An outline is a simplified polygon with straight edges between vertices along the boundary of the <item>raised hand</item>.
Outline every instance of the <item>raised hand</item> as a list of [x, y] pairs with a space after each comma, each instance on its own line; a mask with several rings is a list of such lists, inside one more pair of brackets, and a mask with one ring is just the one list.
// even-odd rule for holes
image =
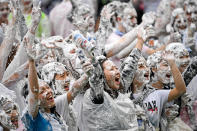
[[112, 19], [111, 18], [114, 14], [113, 10], [112, 12], [112, 7], [107, 6], [103, 6], [105, 7], [103, 8], [101, 13], [101, 17], [106, 19], [108, 20]]
[[32, 12], [31, 16], [32, 14], [32, 19], [31, 32], [34, 33], [35, 33], [37, 27], [40, 21], [41, 15], [41, 10], [40, 5], [41, 7], [41, 2], [37, 3], [39, 2], [36, 0], [34, 0], [33, 9], [32, 8]]
[[13, 16], [12, 17], [13, 23], [17, 21], [18, 21], [18, 17], [20, 12], [20, 9], [19, 0], [10, 0], [10, 2], [9, 6], [11, 10]]
[[155, 21], [156, 17], [156, 13], [154, 12], [147, 12], [149, 13], [145, 13], [142, 18], [143, 24], [144, 29], [145, 28], [150, 25], [153, 25]]
[[38, 42], [33, 41], [35, 40], [34, 36], [35, 38], [34, 34], [33, 34], [29, 32], [28, 32], [24, 38], [23, 40], [24, 46], [26, 50], [28, 56], [30, 60], [37, 60], [43, 57], [48, 51], [43, 45]]
[[82, 68], [85, 73], [89, 76], [92, 75], [92, 72], [94, 68], [92, 64], [91, 65], [91, 61], [92, 60], [88, 59], [82, 63]]
[[163, 59], [166, 60], [169, 64], [170, 65], [174, 64], [175, 62], [175, 57], [173, 53], [169, 51], [167, 51], [163, 53]]

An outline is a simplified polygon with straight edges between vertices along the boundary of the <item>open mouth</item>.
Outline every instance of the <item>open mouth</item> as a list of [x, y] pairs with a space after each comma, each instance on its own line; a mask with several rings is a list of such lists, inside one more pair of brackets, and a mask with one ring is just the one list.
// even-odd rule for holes
[[166, 76], [169, 80], [171, 76], [171, 74], [166, 74]]
[[91, 23], [90, 22], [89, 27], [93, 27], [93, 23]]
[[51, 93], [47, 98], [47, 100], [51, 102], [55, 100], [54, 99]]
[[119, 85], [120, 83], [120, 76], [116, 76], [115, 79], [115, 83]]
[[180, 26], [179, 28], [182, 30], [186, 29], [186, 26]]
[[145, 73], [144, 76], [145, 78], [149, 78], [149, 73]]
[[70, 83], [65, 83], [64, 88], [67, 92], [69, 89], [69, 87]]
[[12, 123], [16, 126], [18, 126], [18, 120], [11, 120]]

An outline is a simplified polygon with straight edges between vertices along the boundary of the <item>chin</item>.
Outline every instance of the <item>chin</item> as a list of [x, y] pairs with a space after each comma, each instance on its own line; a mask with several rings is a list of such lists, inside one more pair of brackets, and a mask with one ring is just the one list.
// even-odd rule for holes
[[116, 90], [120, 89], [120, 86], [119, 85], [115, 85], [114, 84], [113, 89]]

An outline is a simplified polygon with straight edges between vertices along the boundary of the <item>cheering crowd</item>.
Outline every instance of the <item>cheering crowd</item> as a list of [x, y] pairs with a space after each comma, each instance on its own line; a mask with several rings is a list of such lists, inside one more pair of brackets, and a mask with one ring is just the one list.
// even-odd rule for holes
[[55, 0], [49, 6], [50, 0], [0, 0], [0, 131], [115, 131], [197, 131], [197, 0], [163, 0], [157, 1], [158, 6], [148, 5], [149, 9], [154, 7], [156, 11], [145, 11], [140, 22], [137, 20], [139, 12], [136, 11], [136, 0], [112, 0], [106, 3], [99, 12], [96, 0], [65, 0], [58, 2]]

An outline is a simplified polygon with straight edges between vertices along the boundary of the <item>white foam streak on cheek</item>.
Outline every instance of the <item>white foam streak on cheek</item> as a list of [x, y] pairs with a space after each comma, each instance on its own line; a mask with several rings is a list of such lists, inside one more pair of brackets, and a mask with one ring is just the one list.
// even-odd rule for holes
[[64, 89], [65, 81], [66, 80], [55, 80], [55, 84], [57, 92], [62, 94], [66, 91]]
[[180, 66], [185, 64], [189, 64], [190, 60], [190, 58], [187, 58], [181, 59], [180, 58], [175, 61], [177, 66], [177, 67], [181, 67]]
[[157, 71], [157, 76], [159, 79], [157, 80], [161, 80], [162, 83], [167, 84], [171, 81], [172, 75], [169, 79], [165, 76], [168, 74], [171, 74], [171, 70], [169, 66], [168, 67], [164, 69], [158, 68], [156, 68], [160, 70]]

